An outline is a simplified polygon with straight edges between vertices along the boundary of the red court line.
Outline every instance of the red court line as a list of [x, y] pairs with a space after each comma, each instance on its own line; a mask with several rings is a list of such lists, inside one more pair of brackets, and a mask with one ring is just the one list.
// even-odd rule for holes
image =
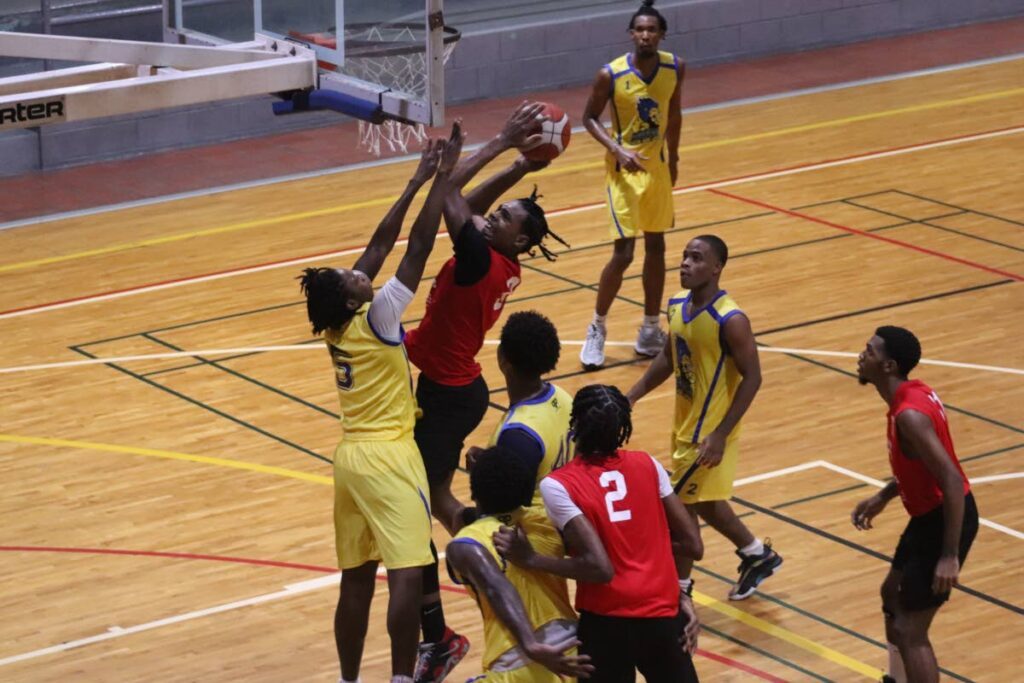
[[949, 254], [881, 235], [842, 225], [800, 212], [783, 208], [775, 205], [711, 188], [709, 192], [749, 204], [830, 227], [853, 234], [877, 240], [936, 257], [1018, 281], [1024, 281], [1024, 276], [992, 267]]
[[[240, 274], [253, 269], [266, 268], [298, 260], [315, 258], [349, 250], [365, 248], [365, 245], [348, 247], [245, 266], [135, 286], [7, 310], [0, 312], [0, 317], [96, 299], [169, 285], [174, 285], [216, 276], [236, 273]], [[954, 136], [917, 143], [885, 148], [857, 154], [833, 158], [720, 179], [703, 183], [697, 183], [673, 188], [674, 192], [681, 192], [695, 188], [727, 183], [732, 183], [765, 175], [800, 170], [818, 165], [852, 160], [875, 155], [895, 152], [960, 140], [978, 136], [989, 135], [1017, 129], [1018, 125]], [[558, 208], [546, 213], [550, 217], [572, 211], [603, 206], [605, 202], [594, 202]], [[723, 193], [712, 188], [707, 191]], [[438, 237], [447, 233], [440, 230]], [[404, 244], [406, 240], [399, 240], [398, 244]], [[882, 240], [881, 236], [869, 235]]]
[[[0, 552], [40, 552], [78, 554], [99, 554], [123, 556], [134, 556], [223, 562], [303, 570], [324, 573], [335, 573], [339, 570], [333, 567], [248, 558], [189, 553], [114, 549], [35, 546], [0, 546]], [[730, 658], [698, 648], [696, 654], [774, 683], [788, 683], [785, 680]], [[462, 588], [442, 584], [439, 589], [468, 596], [468, 591]], [[386, 581], [386, 577], [378, 575], [377, 580]]]

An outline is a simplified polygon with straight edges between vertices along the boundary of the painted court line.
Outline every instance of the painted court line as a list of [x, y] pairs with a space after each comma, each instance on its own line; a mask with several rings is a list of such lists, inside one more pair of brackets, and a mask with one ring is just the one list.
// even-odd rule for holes
[[[741, 479], [735, 481], [733, 486], [739, 486], [787, 475], [818, 467], [827, 469], [862, 482], [877, 488], [884, 488], [886, 482], [860, 473], [850, 469], [822, 460], [816, 460], [804, 464], [773, 471]], [[984, 518], [979, 518], [979, 524], [1000, 532], [1020, 540], [1024, 540], [1024, 533]], [[1009, 479], [1024, 478], [1024, 473], [1012, 473], [972, 479], [972, 483], [984, 483]]]
[[[181, 358], [208, 357], [253, 353], [286, 352], [322, 352], [322, 346], [305, 344], [303, 345], [274, 345], [264, 346], [167, 352], [87, 359], [6, 367], [0, 367], [0, 374], [4, 374], [72, 368], [113, 363], [123, 363], [152, 360]], [[940, 360], [920, 359], [919, 364], [1015, 375], [1024, 375], [1024, 369]], [[759, 351], [765, 353], [793, 354], [829, 357], [857, 358], [859, 353], [809, 349], [803, 349], [779, 347], [760, 347]], [[606, 346], [633, 348], [634, 342], [620, 341], [606, 341]], [[584, 342], [580, 340], [561, 340], [562, 346], [582, 346]], [[497, 345], [499, 340], [485, 340], [485, 345]]]
[[[364, 246], [350, 248], [226, 270], [208, 274], [193, 276], [68, 299], [61, 301], [18, 308], [0, 312], [0, 320], [60, 309], [166, 289], [291, 266], [312, 261], [350, 255], [361, 252]], [[672, 191], [676, 195], [681, 195], [767, 179], [786, 176], [899, 155], [1015, 134], [1024, 133], [1024, 125], [953, 137], [929, 142], [887, 149], [736, 177], [678, 188]], [[604, 201], [549, 211], [548, 217], [556, 217], [605, 208]], [[24, 267], [38, 262], [26, 262], [0, 266], [0, 272]], [[54, 259], [67, 259], [63, 257], [52, 257], [45, 262], [50, 262]], [[405, 244], [407, 240], [398, 240], [396, 246]], [[439, 236], [447, 233], [440, 231]]]
[[[230, 562], [322, 572], [326, 575], [313, 579], [288, 584], [281, 590], [157, 620], [125, 628], [117, 625], [110, 627], [103, 633], [0, 659], [0, 667], [53, 654], [158, 628], [291, 597], [314, 591], [338, 586], [341, 574], [331, 567], [209, 555], [107, 549], [24, 546], [0, 546], [0, 552], [40, 552], [90, 554], [103, 554]], [[697, 654], [706, 658], [755, 676], [770, 683], [785, 683], [785, 680], [746, 664], [725, 656], [699, 648]], [[466, 595], [467, 591], [461, 587], [442, 585], [441, 590]], [[386, 580], [386, 569], [378, 568], [378, 580]], [[437, 556], [443, 560], [446, 554], [440, 551]]]

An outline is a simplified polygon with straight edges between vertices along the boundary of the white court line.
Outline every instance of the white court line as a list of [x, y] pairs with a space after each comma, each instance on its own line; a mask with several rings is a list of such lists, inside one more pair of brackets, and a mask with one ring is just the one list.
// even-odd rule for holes
[[[819, 461], [821, 466], [836, 472], [858, 480], [873, 486], [880, 488], [885, 487], [885, 482], [861, 474], [843, 467], [824, 461]], [[996, 530], [1020, 540], [1024, 540], [1024, 533], [1003, 525], [984, 518], [979, 518], [979, 524]]]
[[1018, 472], [1016, 473], [1010, 473], [971, 478], [970, 480], [972, 484], [988, 483], [1013, 479], [1024, 478], [1024, 472]]
[[[364, 162], [237, 183], [84, 209], [26, 218], [0, 224], [0, 230], [98, 214], [204, 196], [350, 172], [411, 161], [419, 158], [419, 153]], [[999, 57], [989, 58], [936, 67], [789, 91], [681, 109], [683, 114], [690, 115], [706, 111], [713, 111], [863, 86], [910, 79], [1024, 59], [1024, 53], [1016, 53]], [[587, 130], [582, 126], [572, 127], [572, 134], [583, 134]], [[464, 151], [474, 151], [486, 143], [478, 143], [466, 147]]]
[[[0, 368], [0, 374], [57, 369], [147, 360], [185, 358], [200, 356], [217, 356], [264, 352], [295, 351], [321, 351], [322, 347], [317, 344], [305, 344], [301, 345], [281, 345], [169, 352], [66, 361]], [[922, 359], [918, 362], [922, 365], [933, 365], [1005, 374], [1024, 375], [1024, 370], [1013, 368], [927, 359]], [[856, 358], [859, 353], [809, 349], [801, 349], [761, 346], [758, 351], [769, 353], [813, 355], [828, 357]], [[606, 341], [606, 346], [633, 348], [635, 342], [623, 341]], [[584, 340], [560, 340], [563, 346], [583, 346]], [[485, 345], [497, 345], [500, 340], [484, 340]]]
[[[166, 283], [140, 286], [122, 291], [88, 296], [77, 299], [0, 314], [0, 320], [74, 307], [87, 304], [222, 279], [338, 257], [362, 252], [366, 247], [358, 247], [314, 256], [291, 259], [270, 264], [234, 269], [220, 273], [184, 278]], [[1016, 134], [1024, 132], [1024, 125], [1005, 130], [983, 133], [948, 140], [909, 146], [899, 149], [870, 153], [862, 155], [726, 180], [712, 182], [673, 190], [673, 195], [681, 195], [802, 173], [927, 150]], [[606, 203], [598, 202], [584, 206], [550, 211], [546, 215], [550, 218], [606, 208]], [[396, 246], [404, 245], [408, 240], [403, 239], [396, 241]], [[600, 242], [577, 245], [583, 248]], [[440, 230], [439, 237], [448, 233]]]

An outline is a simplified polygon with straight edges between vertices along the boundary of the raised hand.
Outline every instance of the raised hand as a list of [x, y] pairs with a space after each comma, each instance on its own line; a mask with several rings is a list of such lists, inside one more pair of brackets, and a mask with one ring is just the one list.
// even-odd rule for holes
[[540, 143], [543, 136], [538, 132], [534, 132], [539, 128], [538, 124], [547, 118], [541, 115], [543, 104], [537, 103], [523, 102], [507, 119], [499, 136], [509, 147], [515, 147], [521, 149], [527, 149]]
[[437, 173], [450, 174], [458, 161], [462, 148], [465, 136], [462, 130], [462, 121], [460, 117], [453, 124], [450, 136], [447, 140], [441, 142], [440, 160], [437, 169]]
[[421, 185], [426, 183], [436, 173], [440, 159], [440, 154], [444, 140], [429, 138], [425, 143], [422, 151], [419, 165], [414, 174], [412, 180]]

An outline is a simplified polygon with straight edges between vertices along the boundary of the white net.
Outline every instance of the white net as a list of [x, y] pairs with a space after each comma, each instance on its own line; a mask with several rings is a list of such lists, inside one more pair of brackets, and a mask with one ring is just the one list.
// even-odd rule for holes
[[[359, 29], [355, 36], [349, 29], [345, 44], [367, 46], [362, 49], [358, 47], [347, 53], [344, 65], [340, 70], [344, 74], [366, 81], [376, 83], [418, 98], [425, 98], [427, 90], [427, 70], [423, 29], [406, 25], [374, 25]], [[360, 121], [357, 146], [379, 157], [383, 148], [393, 152], [408, 153], [411, 144], [423, 142], [427, 136], [424, 124], [409, 124], [393, 120], [387, 120], [379, 124]], [[458, 33], [446, 33], [443, 58], [446, 64], [457, 43]]]

